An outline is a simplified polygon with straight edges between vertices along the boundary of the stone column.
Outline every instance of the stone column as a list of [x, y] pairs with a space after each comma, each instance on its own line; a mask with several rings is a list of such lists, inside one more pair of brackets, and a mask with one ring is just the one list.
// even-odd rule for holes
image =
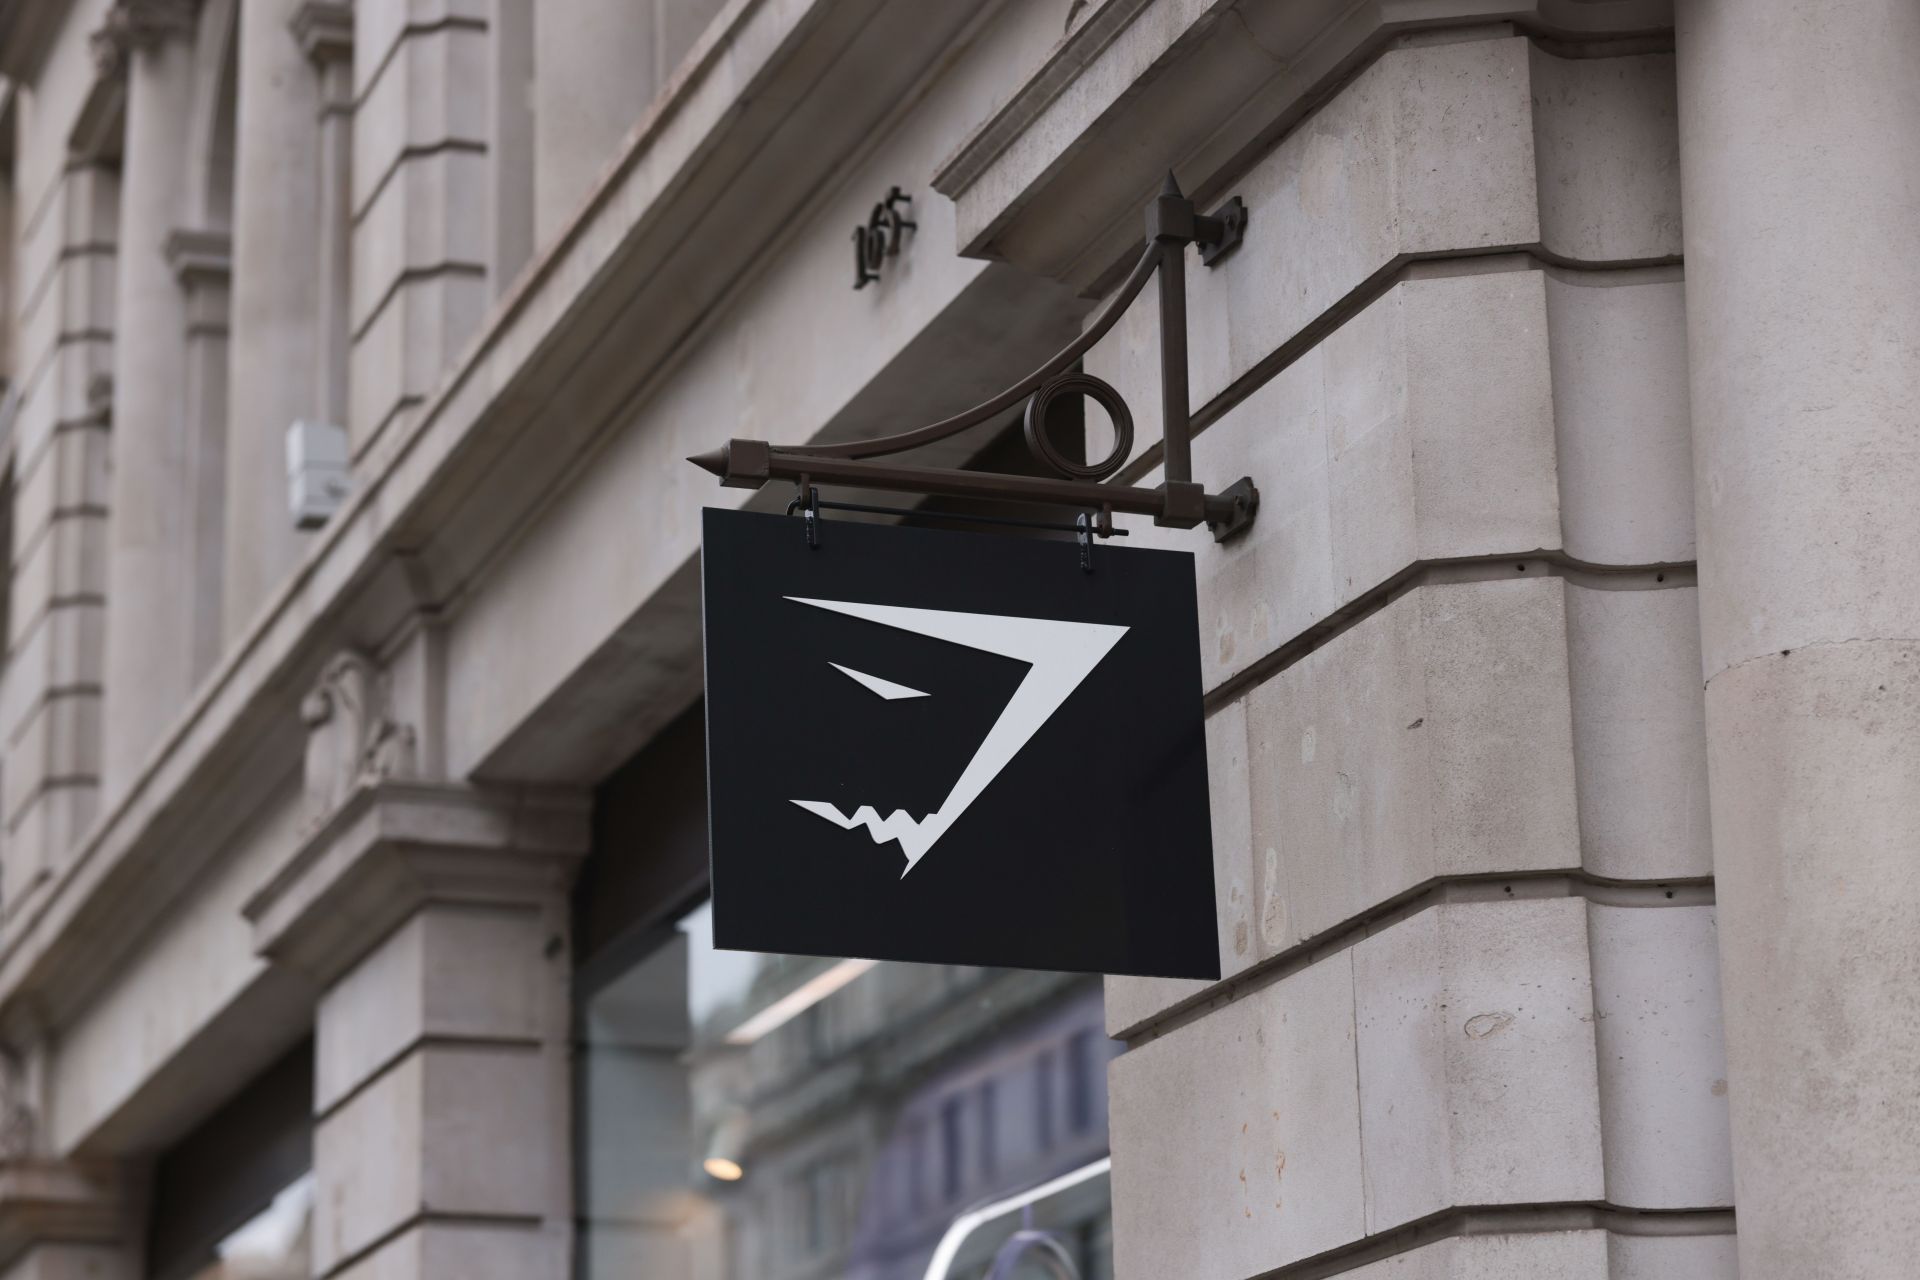
[[261, 953], [313, 975], [324, 988], [316, 1020], [315, 1277], [379, 1275], [384, 1280], [568, 1280], [572, 1213], [569, 886], [588, 841], [588, 796], [547, 790], [485, 790], [412, 779], [437, 756], [431, 717], [435, 639], [428, 635], [386, 672], [358, 653], [340, 654], [303, 707], [310, 731], [305, 776], [310, 815], [303, 847], [246, 908]]
[[305, 0], [293, 18], [293, 31], [320, 77], [320, 198], [323, 214], [316, 251], [320, 313], [316, 373], [318, 418], [323, 422], [343, 429], [347, 418], [350, 277], [353, 86], [353, 9], [347, 0]]
[[226, 231], [178, 229], [167, 240], [167, 255], [182, 292], [185, 312], [184, 373], [185, 415], [192, 453], [187, 494], [192, 510], [191, 556], [193, 583], [190, 656], [192, 685], [197, 685], [220, 658], [223, 642], [221, 607], [225, 561], [224, 555], [231, 237]]
[[193, 442], [186, 414], [184, 299], [166, 248], [181, 213], [193, 90], [192, 8], [182, 3], [149, 2], [117, 5], [98, 39], [127, 62], [126, 134], [121, 180], [121, 224], [124, 249], [119, 256], [114, 385], [120, 392], [113, 434], [105, 682], [107, 693], [102, 784], [109, 795], [125, 789], [173, 716], [184, 707], [191, 689], [195, 608]]
[[319, 276], [314, 267], [324, 224], [320, 187], [320, 86], [290, 25], [301, 0], [241, 0], [239, 25], [229, 418], [224, 629], [229, 640], [243, 633], [298, 562], [305, 542], [289, 512], [285, 458], [285, 431], [294, 420], [315, 416], [318, 403], [315, 354], [320, 322]]
[[1682, 0], [1677, 10], [1687, 302], [1714, 853], [1729, 1060], [1741, 1275], [1746, 1280], [1906, 1275], [1920, 1252], [1920, 1197], [1914, 1194], [1914, 1153], [1920, 1142], [1920, 754], [1920, 240], [1920, 8], [1906, 0]]
[[489, 140], [491, 221], [489, 226], [487, 267], [491, 294], [497, 296], [513, 283], [534, 249], [534, 209], [536, 200], [534, 122], [532, 98], [535, 91], [534, 32], [534, 0], [493, 0], [489, 13], [491, 135]]

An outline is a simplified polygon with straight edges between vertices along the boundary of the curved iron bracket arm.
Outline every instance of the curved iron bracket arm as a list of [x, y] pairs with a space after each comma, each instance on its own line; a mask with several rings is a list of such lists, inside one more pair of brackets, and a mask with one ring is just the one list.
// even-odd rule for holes
[[[1258, 490], [1247, 476], [1213, 494], [1192, 479], [1185, 276], [1187, 246], [1198, 244], [1209, 267], [1239, 243], [1246, 221], [1245, 207], [1237, 197], [1212, 216], [1200, 216], [1169, 174], [1160, 194], [1146, 210], [1147, 245], [1132, 271], [1077, 338], [1019, 382], [967, 411], [909, 432], [840, 444], [789, 446], [741, 438], [688, 460], [718, 476], [724, 486], [755, 489], [775, 480], [1006, 502], [1030, 502], [1152, 516], [1157, 524], [1188, 529], [1205, 522], [1222, 541], [1247, 527], [1258, 508]], [[1127, 463], [1132, 443], [1132, 413], [1114, 387], [1075, 369], [1082, 356], [1106, 335], [1157, 273], [1160, 323], [1164, 482], [1152, 489], [1103, 482]], [[867, 460], [931, 444], [998, 417], [1026, 400], [1025, 432], [1030, 451], [1060, 478], [886, 464]], [[1103, 405], [1113, 422], [1116, 440], [1109, 457], [1087, 464], [1066, 458], [1051, 444], [1045, 430], [1047, 406], [1061, 395], [1084, 395]]]

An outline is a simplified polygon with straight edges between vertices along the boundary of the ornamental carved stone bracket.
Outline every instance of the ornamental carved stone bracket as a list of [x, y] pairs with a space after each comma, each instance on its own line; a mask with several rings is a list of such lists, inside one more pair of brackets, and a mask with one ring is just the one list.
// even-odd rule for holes
[[104, 80], [123, 79], [133, 50], [154, 48], [171, 37], [187, 38], [193, 34], [198, 0], [118, 0], [107, 12], [100, 26], [88, 38], [98, 77]]
[[304, 763], [304, 785], [308, 824], [320, 825], [357, 790], [386, 781], [410, 779], [417, 775], [417, 728], [399, 719], [394, 711], [391, 681], [372, 659], [352, 649], [339, 654], [326, 665], [315, 688], [302, 700], [301, 715], [308, 732]]

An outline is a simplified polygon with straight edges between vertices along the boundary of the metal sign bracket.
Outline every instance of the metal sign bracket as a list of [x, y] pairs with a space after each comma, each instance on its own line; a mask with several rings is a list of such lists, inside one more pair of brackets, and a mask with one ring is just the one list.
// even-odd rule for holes
[[[1170, 175], [1146, 213], [1146, 248], [1130, 273], [1080, 336], [1022, 380], [974, 408], [921, 428], [884, 437], [837, 444], [791, 446], [741, 438], [688, 460], [718, 476], [724, 486], [757, 489], [772, 481], [798, 482], [804, 495], [816, 483], [963, 499], [1078, 507], [1107, 513], [1091, 531], [1109, 536], [1111, 511], [1151, 516], [1161, 526], [1191, 528], [1204, 523], [1223, 541], [1246, 529], [1257, 511], [1259, 496], [1251, 477], [1243, 477], [1214, 494], [1192, 478], [1185, 271], [1187, 246], [1199, 245], [1202, 262], [1210, 268], [1243, 240], [1247, 217], [1245, 205], [1237, 196], [1211, 215], [1200, 215]], [[1076, 368], [1083, 355], [1108, 333], [1156, 273], [1160, 321], [1163, 483], [1153, 488], [1105, 483], [1129, 462], [1133, 440], [1133, 416], [1117, 388]], [[1026, 399], [1025, 437], [1030, 451], [1054, 476], [1030, 476], [899, 465], [867, 461], [929, 444], [999, 417]], [[1080, 462], [1055, 447], [1046, 430], [1047, 406], [1062, 395], [1080, 395], [1102, 406], [1113, 423], [1114, 445], [1105, 458]], [[806, 502], [812, 538], [819, 508], [834, 504]]]

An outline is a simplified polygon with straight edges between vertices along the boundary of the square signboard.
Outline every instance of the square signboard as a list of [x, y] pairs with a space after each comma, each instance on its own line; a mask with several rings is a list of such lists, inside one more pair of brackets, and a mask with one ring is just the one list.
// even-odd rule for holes
[[1098, 544], [1085, 571], [1075, 542], [825, 520], [810, 547], [799, 518], [708, 509], [703, 526], [703, 574], [711, 858], [715, 943], [740, 950], [1189, 978], [1219, 977], [1193, 555]]

